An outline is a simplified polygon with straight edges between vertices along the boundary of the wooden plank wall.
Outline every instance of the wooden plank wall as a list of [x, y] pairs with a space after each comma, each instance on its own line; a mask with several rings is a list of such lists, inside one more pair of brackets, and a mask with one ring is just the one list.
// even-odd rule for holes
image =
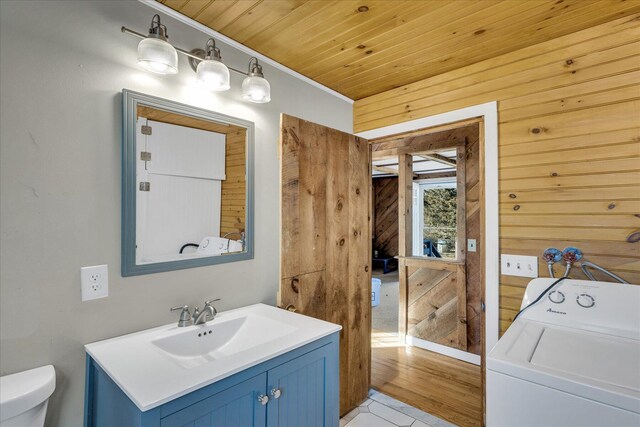
[[[220, 232], [222, 237], [229, 232], [245, 232], [246, 218], [246, 129], [242, 128], [236, 128], [235, 130], [226, 134], [226, 159], [225, 166], [226, 180], [222, 182], [221, 223]], [[237, 239], [237, 237], [230, 236], [230, 238]]]
[[283, 114], [281, 126], [281, 240], [280, 303], [284, 308], [292, 303], [300, 313], [342, 325], [340, 344], [340, 414], [348, 412], [367, 398], [370, 380], [371, 346], [371, 200], [371, 161], [368, 141], [339, 131]]
[[[540, 255], [546, 247], [562, 248], [572, 245], [582, 249], [588, 259], [609, 269], [631, 282], [640, 284], [640, 244], [626, 242], [626, 238], [640, 227], [640, 13], [613, 21], [360, 100], [354, 104], [354, 129], [359, 132], [495, 100], [499, 101], [499, 143], [500, 249], [502, 253]], [[519, 306], [528, 279], [500, 276], [500, 328], [503, 333], [511, 322]], [[546, 276], [546, 266], [540, 262], [540, 276]], [[585, 277], [577, 270], [572, 277]]]
[[390, 256], [398, 256], [398, 177], [388, 177], [386, 178], [377, 178], [373, 179], [373, 232], [373, 249]]
[[401, 268], [406, 269], [407, 285], [407, 335], [465, 351], [467, 350], [466, 291], [465, 276], [465, 264], [460, 262], [429, 260], [414, 258], [401, 259]]

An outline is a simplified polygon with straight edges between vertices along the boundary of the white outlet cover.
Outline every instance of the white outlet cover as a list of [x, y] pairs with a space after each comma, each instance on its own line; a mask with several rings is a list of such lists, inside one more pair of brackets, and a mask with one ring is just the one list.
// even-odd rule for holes
[[108, 296], [108, 265], [98, 265], [94, 266], [81, 267], [81, 287], [82, 301], [86, 301], [106, 297]]

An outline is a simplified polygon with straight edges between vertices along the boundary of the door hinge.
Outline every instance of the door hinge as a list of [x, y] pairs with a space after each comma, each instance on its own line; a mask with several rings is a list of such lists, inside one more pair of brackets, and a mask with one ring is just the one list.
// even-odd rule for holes
[[481, 300], [481, 311], [484, 312], [486, 311], [486, 308], [484, 300]]
[[143, 125], [141, 127], [141, 133], [144, 135], [152, 135], [152, 128], [151, 126]]
[[151, 152], [142, 151], [140, 154], [140, 160], [145, 161], [151, 161]]
[[150, 191], [150, 182], [140, 182], [139, 185], [139, 191]]

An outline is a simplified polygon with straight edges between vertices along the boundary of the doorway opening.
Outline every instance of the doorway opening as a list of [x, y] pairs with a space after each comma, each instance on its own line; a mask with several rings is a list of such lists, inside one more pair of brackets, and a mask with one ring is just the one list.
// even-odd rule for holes
[[386, 135], [370, 141], [372, 149], [372, 246], [373, 250], [372, 309], [372, 367], [371, 382], [374, 389], [452, 423], [471, 426], [483, 425], [483, 382], [482, 375], [484, 316], [482, 309], [484, 297], [482, 241], [484, 229], [483, 179], [481, 161], [483, 119], [479, 117], [470, 120]]

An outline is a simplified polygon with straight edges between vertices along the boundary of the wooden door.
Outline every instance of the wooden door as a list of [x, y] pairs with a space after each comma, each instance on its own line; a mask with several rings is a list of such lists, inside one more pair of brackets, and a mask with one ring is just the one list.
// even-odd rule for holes
[[340, 413], [344, 414], [367, 398], [370, 377], [371, 279], [370, 263], [371, 257], [371, 230], [370, 217], [371, 191], [370, 148], [367, 140], [291, 116], [282, 115], [280, 148], [281, 162], [281, 240], [280, 303], [282, 307], [293, 306], [300, 313], [342, 325], [340, 344]]

